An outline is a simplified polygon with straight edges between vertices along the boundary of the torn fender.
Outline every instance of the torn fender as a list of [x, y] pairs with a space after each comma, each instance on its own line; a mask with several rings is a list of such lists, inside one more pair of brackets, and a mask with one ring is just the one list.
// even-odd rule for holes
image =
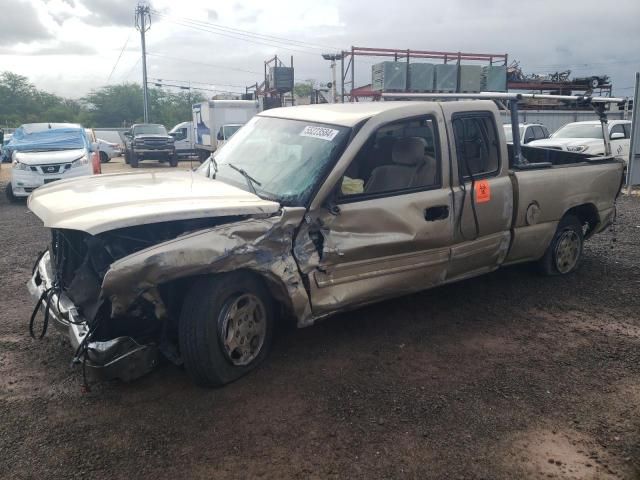
[[241, 269], [250, 269], [266, 277], [270, 286], [277, 286], [275, 293], [278, 300], [284, 301], [298, 320], [300, 326], [311, 321], [311, 310], [309, 298], [292, 253], [293, 236], [304, 215], [304, 208], [284, 208], [279, 215], [266, 218], [253, 218], [191, 233], [135, 253], [113, 263], [104, 278], [102, 286], [104, 294], [112, 301], [113, 315], [123, 314], [138, 297], [166, 282], [195, 275], [227, 272]]

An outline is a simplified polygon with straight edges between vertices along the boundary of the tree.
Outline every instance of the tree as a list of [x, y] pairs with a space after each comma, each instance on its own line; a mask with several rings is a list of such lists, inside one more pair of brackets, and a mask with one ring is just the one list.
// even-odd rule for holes
[[312, 79], [308, 79], [303, 82], [295, 84], [293, 91], [296, 96], [301, 97], [311, 97], [314, 91], [316, 83], [316, 80]]
[[[16, 127], [23, 123], [46, 122], [60, 122], [79, 123], [87, 127], [124, 127], [143, 121], [142, 88], [139, 84], [127, 83], [102, 87], [92, 91], [79, 101], [65, 98], [37, 89], [26, 77], [10, 72], [1, 72], [0, 77], [0, 126]], [[169, 128], [178, 123], [191, 120], [192, 104], [200, 102], [206, 98], [201, 92], [191, 90], [175, 93], [152, 87], [149, 91], [149, 110], [150, 120], [155, 123], [161, 123]]]
[[[143, 122], [143, 91], [140, 85], [133, 83], [102, 87], [93, 91], [82, 99], [88, 111], [88, 117], [85, 124], [97, 127], [120, 127]], [[149, 88], [149, 117], [151, 122], [163, 124], [169, 128], [180, 122], [191, 120], [192, 104], [202, 101], [205, 97], [199, 92], [186, 92], [174, 93], [155, 88]]]
[[26, 77], [5, 71], [0, 74], [0, 125], [17, 126], [23, 123], [42, 122], [78, 122], [81, 110], [79, 103], [37, 89]]

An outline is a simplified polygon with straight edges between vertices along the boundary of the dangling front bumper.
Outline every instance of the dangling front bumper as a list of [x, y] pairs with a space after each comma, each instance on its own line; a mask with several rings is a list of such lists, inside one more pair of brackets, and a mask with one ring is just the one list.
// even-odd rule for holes
[[[158, 364], [158, 350], [156, 345], [152, 344], [143, 345], [136, 342], [133, 338], [124, 336], [102, 341], [88, 341], [86, 352], [86, 366], [88, 370], [106, 378], [118, 378], [125, 381], [129, 381], [139, 377], [151, 371]], [[36, 265], [33, 275], [26, 285], [35, 301], [40, 303], [40, 307], [43, 312], [48, 301], [49, 305], [49, 319], [57, 329], [67, 334], [73, 348], [75, 352], [89, 333], [89, 326], [70, 299], [63, 291], [51, 293], [49, 300], [42, 300], [42, 294], [53, 285], [53, 274], [50, 258], [50, 254], [47, 250]]]

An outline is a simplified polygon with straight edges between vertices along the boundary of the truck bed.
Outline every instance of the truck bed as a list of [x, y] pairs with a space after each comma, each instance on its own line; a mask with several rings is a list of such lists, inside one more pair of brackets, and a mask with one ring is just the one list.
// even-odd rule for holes
[[558, 166], [581, 164], [608, 163], [618, 161], [612, 156], [593, 156], [586, 154], [555, 149], [547, 148], [525, 146], [521, 146], [522, 156], [524, 160], [524, 164], [518, 165], [514, 165], [513, 144], [508, 144], [509, 167], [513, 169], [524, 170], [547, 168]]
[[623, 162], [612, 157], [592, 157], [571, 152], [557, 151], [531, 147], [523, 147], [523, 153], [534, 159], [546, 158], [550, 161], [536, 162], [511, 168], [510, 175], [514, 189], [514, 216], [512, 225], [513, 239], [506, 263], [513, 263], [540, 259], [555, 232], [558, 223], [566, 212], [571, 212], [581, 220], [586, 219], [586, 237], [605, 229], [615, 217], [615, 202], [623, 181]]

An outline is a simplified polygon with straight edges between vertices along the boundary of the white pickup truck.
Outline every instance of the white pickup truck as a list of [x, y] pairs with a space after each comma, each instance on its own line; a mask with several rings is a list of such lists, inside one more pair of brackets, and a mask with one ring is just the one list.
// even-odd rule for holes
[[[570, 123], [560, 128], [547, 139], [535, 140], [527, 144], [528, 146], [555, 149], [592, 155], [604, 155], [605, 149], [602, 130], [600, 121], [595, 120]], [[612, 155], [627, 162], [629, 153], [630, 145], [631, 121], [627, 120], [609, 120], [608, 129]]]

